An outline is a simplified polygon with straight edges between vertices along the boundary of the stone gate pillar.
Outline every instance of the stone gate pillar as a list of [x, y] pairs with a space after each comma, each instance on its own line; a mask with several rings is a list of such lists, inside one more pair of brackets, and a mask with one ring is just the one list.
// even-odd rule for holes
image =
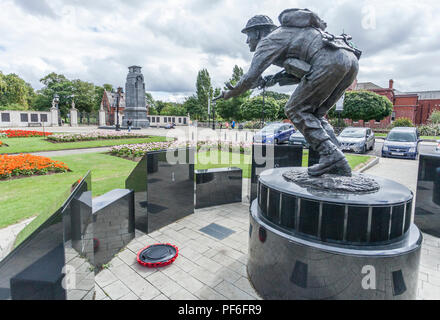
[[70, 110], [70, 126], [75, 127], [79, 126], [78, 125], [78, 109], [75, 108], [75, 105], [73, 101], [72, 102], [72, 108]]

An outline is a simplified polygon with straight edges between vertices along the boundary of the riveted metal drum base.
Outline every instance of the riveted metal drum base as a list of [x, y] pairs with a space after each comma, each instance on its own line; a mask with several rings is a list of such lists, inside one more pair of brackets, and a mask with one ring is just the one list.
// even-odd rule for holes
[[257, 292], [265, 299], [364, 299], [368, 300], [377, 299], [415, 299], [416, 297], [422, 235], [416, 226], [412, 224], [404, 238], [397, 242], [380, 246], [350, 245], [338, 245], [307, 238], [282, 229], [272, 223], [262, 215], [258, 205], [258, 199], [252, 203], [250, 210], [250, 223], [249, 258], [247, 267], [249, 278]]

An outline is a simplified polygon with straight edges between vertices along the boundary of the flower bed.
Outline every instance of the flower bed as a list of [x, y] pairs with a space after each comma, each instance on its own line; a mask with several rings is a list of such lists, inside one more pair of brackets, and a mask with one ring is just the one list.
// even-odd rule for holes
[[0, 134], [2, 134], [7, 135], [5, 136], [9, 138], [22, 137], [38, 137], [49, 136], [53, 134], [49, 132], [42, 133], [44, 132], [37, 131], [19, 130], [0, 130]]
[[[115, 146], [111, 147], [109, 152], [113, 155], [128, 158], [135, 158], [142, 157], [146, 152], [153, 151], [171, 149], [186, 147], [195, 147], [195, 142], [187, 142], [169, 141], [167, 142], [156, 142], [140, 144], [131, 144]], [[224, 151], [245, 153], [245, 151], [251, 152], [251, 143], [235, 143], [222, 141], [220, 144], [216, 141], [197, 141], [197, 151], [203, 151], [222, 150]]]
[[73, 133], [65, 134], [55, 134], [48, 137], [48, 140], [54, 142], [67, 142], [86, 141], [97, 140], [112, 139], [135, 138], [147, 138], [150, 136], [144, 134], [123, 132], [117, 131], [93, 131], [95, 132], [72, 134]]
[[63, 162], [51, 160], [50, 158], [39, 156], [32, 155], [28, 154], [10, 155], [5, 154], [0, 156], [0, 179], [7, 179], [13, 177], [23, 176], [40, 175], [51, 173], [65, 172], [70, 171], [69, 169]]

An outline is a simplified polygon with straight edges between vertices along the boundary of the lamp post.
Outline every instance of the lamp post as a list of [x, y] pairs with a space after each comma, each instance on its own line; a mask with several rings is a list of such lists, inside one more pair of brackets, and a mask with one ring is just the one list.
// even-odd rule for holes
[[213, 117], [212, 129], [215, 130], [215, 111], [216, 101], [213, 101], [213, 107], [212, 111]]
[[122, 92], [123, 94], [123, 89], [120, 87], [118, 87], [116, 97], [116, 131], [120, 131], [119, 116], [119, 111], [120, 99]]
[[61, 126], [62, 126], [61, 117], [59, 106], [59, 95], [55, 93], [53, 97], [54, 97], [54, 100], [57, 111], [58, 119], [58, 125]]

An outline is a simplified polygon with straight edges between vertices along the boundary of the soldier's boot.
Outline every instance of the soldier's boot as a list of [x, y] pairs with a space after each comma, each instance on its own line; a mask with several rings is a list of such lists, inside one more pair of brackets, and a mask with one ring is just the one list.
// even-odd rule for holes
[[339, 148], [340, 148], [340, 143], [337, 138], [333, 128], [324, 117], [319, 118], [320, 121], [322, 126], [330, 138], [332, 143]]
[[317, 148], [320, 158], [319, 163], [312, 166], [308, 168], [308, 174], [311, 176], [320, 176], [326, 173], [330, 173], [339, 175], [344, 176], [351, 176], [351, 169], [342, 151], [337, 148], [331, 141], [327, 140], [320, 144]]

